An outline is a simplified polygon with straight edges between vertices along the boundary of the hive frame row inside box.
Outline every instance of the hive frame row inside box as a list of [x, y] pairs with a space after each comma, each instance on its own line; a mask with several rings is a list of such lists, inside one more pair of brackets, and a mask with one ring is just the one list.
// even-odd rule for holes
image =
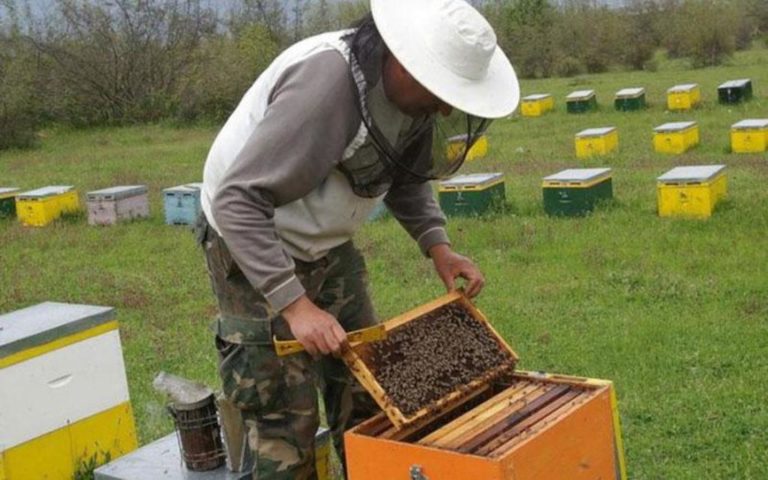
[[[399, 410], [373, 372], [375, 366], [367, 364], [363, 352], [354, 347], [343, 356], [352, 371], [385, 411], [344, 433], [349, 480], [368, 480], [374, 478], [404, 478], [438, 480], [479, 479], [492, 480], [591, 480], [597, 478], [623, 480], [626, 476], [616, 396], [611, 382], [580, 377], [514, 372], [500, 368], [459, 388], [415, 413], [408, 415]], [[384, 323], [387, 332], [392, 336], [399, 329], [447, 306], [463, 308], [517, 360], [516, 356], [492, 328], [485, 317], [458, 291], [439, 298]]]
[[92, 462], [97, 465], [136, 449], [137, 441], [118, 328], [113, 308], [107, 307], [46, 302], [0, 316], [0, 402], [0, 477], [4, 480], [28, 480], [33, 479], [68, 480]]

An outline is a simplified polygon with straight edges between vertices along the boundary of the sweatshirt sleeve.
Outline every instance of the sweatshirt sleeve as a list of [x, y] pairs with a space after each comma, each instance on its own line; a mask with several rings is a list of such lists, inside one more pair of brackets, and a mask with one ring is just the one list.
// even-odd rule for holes
[[304, 294], [304, 289], [294, 273], [294, 262], [284, 250], [275, 229], [274, 218], [275, 208], [301, 198], [317, 187], [342, 158], [345, 148], [354, 137], [361, 121], [355, 105], [356, 97], [346, 61], [337, 51], [323, 51], [288, 68], [273, 88], [265, 114], [224, 176], [212, 204], [212, 211], [217, 225], [234, 259], [250, 283], [264, 295], [275, 310], [281, 310]]

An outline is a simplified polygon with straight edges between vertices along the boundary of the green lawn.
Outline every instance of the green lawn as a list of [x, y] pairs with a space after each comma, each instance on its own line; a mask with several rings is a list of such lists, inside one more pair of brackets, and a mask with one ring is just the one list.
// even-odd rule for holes
[[[504, 172], [507, 200], [504, 211], [478, 219], [452, 219], [449, 228], [456, 249], [474, 258], [486, 274], [488, 284], [477, 304], [521, 357], [521, 368], [612, 379], [618, 390], [629, 473], [631, 479], [763, 479], [768, 468], [768, 301], [768, 154], [729, 154], [729, 126], [743, 118], [768, 118], [768, 50], [760, 49], [738, 55], [731, 66], [689, 71], [677, 62], [663, 62], [658, 72], [620, 72], [574, 78], [522, 82], [523, 93], [553, 93], [557, 111], [535, 119], [513, 118], [496, 122], [491, 128], [489, 157], [466, 165], [463, 172]], [[23, 228], [16, 221], [0, 221], [0, 311], [7, 312], [47, 300], [116, 306], [132, 399], [142, 444], [172, 431], [162, 397], [152, 390], [151, 380], [160, 369], [216, 385], [214, 352], [208, 327], [216, 312], [201, 255], [188, 228], [163, 225], [161, 188], [201, 180], [203, 160], [216, 128], [139, 127], [81, 131], [47, 130], [39, 150], [0, 153], [0, 185], [30, 189], [53, 184], [75, 184], [81, 193], [118, 184], [142, 183], [150, 186], [151, 219], [107, 228], [88, 227], [84, 216], [69, 218], [42, 229]], [[393, 219], [369, 223], [355, 240], [368, 256], [374, 300], [381, 318], [388, 318], [434, 298], [443, 291], [429, 264]], [[676, 165], [728, 164], [729, 196], [708, 221], [661, 219], [656, 214], [656, 177]], [[616, 201], [584, 219], [547, 218], [541, 206], [541, 178], [564, 168], [583, 166], [612, 166]], [[664, 122], [697, 119], [701, 129], [701, 145], [687, 155], [667, 156], [652, 152], [652, 128]], [[583, 161], [575, 159], [573, 135], [584, 128], [617, 126], [621, 150], [615, 155]], [[693, 112], [669, 113], [664, 109], [665, 90], [672, 85], [690, 82], [701, 84], [704, 104]], [[724, 81], [744, 77], [753, 79], [756, 99], [744, 105], [723, 106], [716, 103], [716, 86]], [[644, 112], [617, 113], [612, 108], [613, 93], [623, 87], [645, 86], [650, 107]], [[601, 108], [597, 113], [566, 115], [564, 98], [571, 90], [595, 88]]]

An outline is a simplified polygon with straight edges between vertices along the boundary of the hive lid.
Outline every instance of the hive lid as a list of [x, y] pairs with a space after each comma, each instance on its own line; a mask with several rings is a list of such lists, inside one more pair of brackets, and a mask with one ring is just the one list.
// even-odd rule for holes
[[52, 302], [45, 302], [33, 306], [8, 313], [0, 316], [0, 361], [13, 354], [46, 344], [55, 340], [78, 333], [108, 322], [114, 318], [114, 309], [110, 307]]
[[117, 186], [99, 190], [87, 192], [87, 199], [120, 199], [143, 194], [147, 192], [147, 186], [143, 185], [133, 185], [129, 186]]
[[727, 167], [724, 165], [709, 165], [705, 166], [689, 166], [675, 167], [657, 178], [658, 182], [697, 182], [709, 180], [720, 174]]
[[460, 292], [452, 292], [383, 323], [387, 332], [387, 338], [376, 342], [357, 344], [344, 352], [343, 358], [353, 374], [372, 396], [397, 428], [412, 424], [417, 421], [431, 418], [468, 395], [487, 387], [489, 383], [502, 374], [513, 370], [518, 357], [494, 330], [480, 311]]
[[16, 196], [20, 189], [19, 188], [7, 187], [2, 187], [4, 188], [0, 188], [0, 199]]
[[575, 91], [569, 94], [566, 98], [567, 101], [581, 100], [585, 100], [590, 98], [595, 95], [595, 90], [578, 90], [580, 91]]
[[641, 96], [645, 93], [645, 89], [640, 87], [635, 88], [627, 88], [619, 90], [616, 94], [616, 98], [633, 98]]
[[532, 94], [522, 98], [523, 101], [534, 101], [546, 99], [551, 97], [551, 94]]
[[737, 80], [732, 80], [725, 82], [718, 87], [719, 89], [726, 88], [739, 88], [747, 86], [752, 81], [749, 79], [735, 79]]
[[74, 186], [58, 185], [53, 186], [48, 186], [33, 190], [24, 192], [18, 195], [19, 198], [43, 198], [58, 195], [69, 192]]
[[185, 186], [199, 190], [202, 190], [203, 186], [203, 183], [201, 182], [193, 182], [195, 183], [191, 183], [185, 184]]
[[768, 119], [746, 119], [738, 122], [732, 125], [732, 129], [763, 129], [768, 128]]
[[600, 127], [598, 128], [591, 128], [583, 130], [575, 135], [578, 137], [583, 138], [586, 137], [598, 137], [603, 136], [616, 130], [616, 127]]
[[609, 177], [611, 173], [611, 168], [577, 168], [575, 169], [567, 169], [543, 178], [543, 182], [555, 182], [574, 183], [591, 182], [600, 179]]
[[654, 132], [673, 132], [687, 129], [696, 126], [698, 122], [692, 121], [685, 121], [681, 122], [672, 122], [666, 123], [654, 128]]
[[183, 184], [185, 185], [180, 185], [163, 189], [163, 193], [192, 193], [199, 192], [200, 189], [189, 184]]
[[677, 93], [688, 92], [698, 87], [698, 83], [690, 83], [688, 84], [682, 84], [676, 85], [668, 89], [667, 93]]
[[458, 188], [470, 186], [486, 185], [502, 179], [504, 175], [501, 173], [477, 173], [473, 174], [459, 175], [447, 180], [441, 181], [439, 182], [439, 186], [443, 188], [447, 187], [452, 188]]

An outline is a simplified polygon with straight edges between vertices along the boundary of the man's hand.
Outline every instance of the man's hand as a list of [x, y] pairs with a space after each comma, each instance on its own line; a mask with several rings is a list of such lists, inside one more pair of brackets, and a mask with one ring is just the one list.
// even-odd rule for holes
[[485, 284], [485, 280], [482, 274], [475, 264], [469, 259], [453, 251], [448, 244], [438, 244], [433, 246], [429, 250], [429, 254], [433, 261], [435, 269], [441, 279], [449, 292], [455, 289], [455, 279], [460, 277], [466, 280], [465, 293], [471, 298], [479, 294]]
[[280, 312], [286, 320], [294, 337], [303, 345], [308, 353], [314, 357], [320, 354], [338, 354], [347, 343], [346, 332], [334, 317], [316, 306], [305, 294]]

